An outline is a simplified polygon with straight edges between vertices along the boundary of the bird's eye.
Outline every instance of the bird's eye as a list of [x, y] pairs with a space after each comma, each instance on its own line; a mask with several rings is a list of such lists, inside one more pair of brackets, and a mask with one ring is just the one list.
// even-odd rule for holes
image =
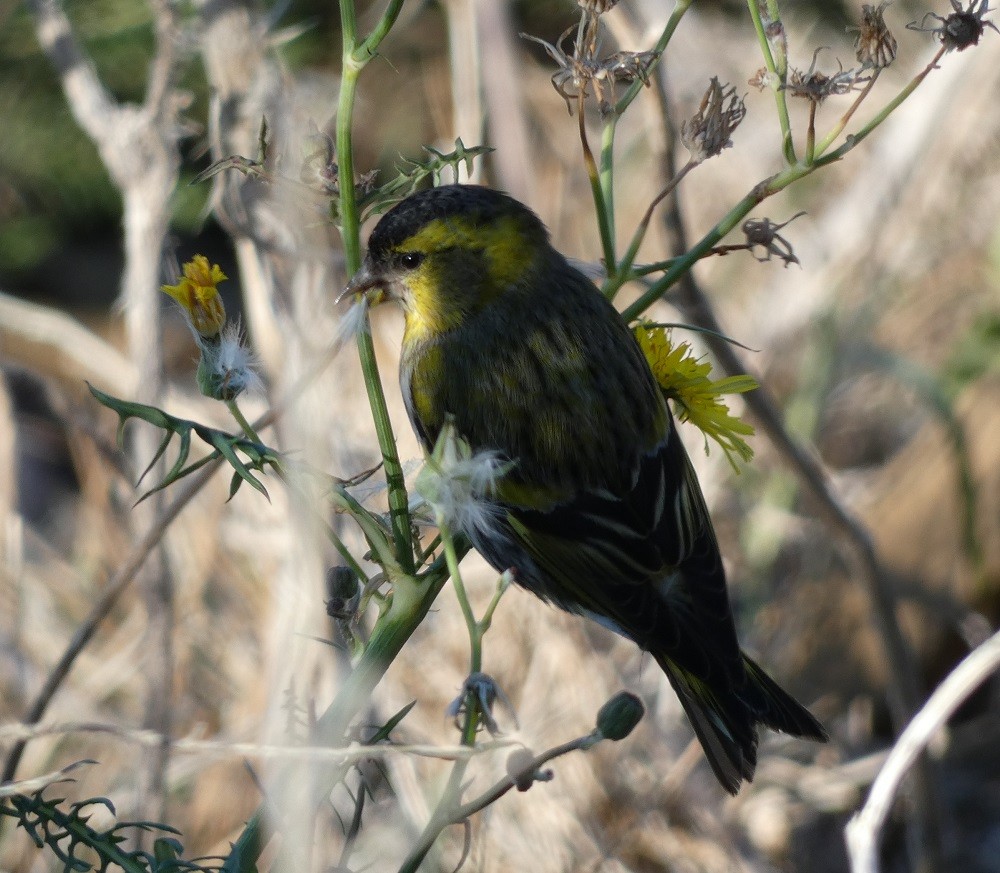
[[422, 253], [416, 252], [403, 252], [399, 258], [399, 262], [404, 269], [412, 270], [419, 266], [424, 257]]

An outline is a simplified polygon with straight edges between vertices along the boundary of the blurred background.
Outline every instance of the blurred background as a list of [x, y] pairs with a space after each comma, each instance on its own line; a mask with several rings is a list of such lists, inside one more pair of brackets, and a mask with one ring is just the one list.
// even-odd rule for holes
[[[650, 713], [630, 739], [557, 760], [554, 781], [503, 799], [472, 822], [471, 871], [846, 871], [843, 825], [860, 806], [894, 739], [892, 701], [906, 683], [923, 699], [1000, 621], [1000, 58], [1000, 35], [987, 28], [978, 47], [948, 54], [909, 100], [848, 157], [764, 203], [753, 215], [779, 222], [806, 212], [782, 231], [800, 265], [738, 252], [702, 261], [693, 271], [745, 365], [778, 400], [786, 429], [822, 467], [839, 504], [871, 539], [913, 669], [902, 678], [890, 666], [857, 548], [765, 434], [753, 439], [756, 458], [737, 475], [697, 431], [685, 434], [719, 533], [744, 646], [827, 725], [832, 741], [824, 748], [765, 735], [756, 781], [731, 799], [715, 783], [669, 686], [637, 649], [514, 588], [505, 595], [485, 644], [485, 668], [504, 687], [518, 718], [504, 729], [536, 752], [589, 731], [599, 705], [622, 686], [640, 693]], [[177, 308], [159, 290], [196, 251], [223, 266], [226, 306], [248, 331], [267, 390], [246, 402], [248, 418], [263, 412], [327, 354], [340, 322], [333, 302], [345, 280], [338, 234], [326, 209], [341, 59], [337, 4], [196, 2], [186, 9], [134, 0], [65, 3], [65, 13], [108, 98], [82, 126], [35, 32], [42, 5], [0, 1], [0, 719], [23, 721], [51, 670], [172, 495], [137, 505], [136, 479], [157, 446], [134, 424], [122, 451], [114, 443], [115, 418], [88, 395], [85, 384], [230, 429], [225, 408], [196, 394], [194, 345]], [[122, 818], [153, 818], [179, 828], [189, 856], [224, 852], [261, 801], [268, 757], [150, 748], [127, 734], [137, 728], [221, 742], [287, 742], [327, 705], [349, 665], [340, 628], [326, 613], [326, 570], [337, 562], [302, 503], [269, 480], [270, 502], [245, 487], [228, 503], [228, 478], [220, 473], [185, 507], [141, 572], [114, 602], [53, 697], [42, 721], [115, 725], [123, 735], [74, 731], [30, 741], [15, 775], [25, 779], [88, 757], [100, 763], [75, 772], [68, 797], [109, 796]], [[563, 253], [597, 267], [600, 248], [576, 121], [550, 83], [554, 63], [522, 31], [552, 42], [579, 18], [571, 0], [410, 2], [363, 76], [355, 118], [355, 171], [388, 177], [427, 146], [451, 152], [457, 139], [494, 148], [471, 178], [507, 190], [537, 210]], [[696, 242], [755, 184], [783, 166], [773, 95], [747, 85], [763, 63], [744, 4], [695, 2], [660, 65], [666, 108], [651, 87], [618, 125], [616, 214], [622, 246], [662, 184], [672, 125], [693, 114], [712, 75], [745, 95], [748, 114], [729, 149], [687, 177], [677, 192], [686, 238]], [[1000, 871], [1000, 709], [992, 682], [970, 698], [934, 747], [927, 785], [908, 785], [884, 836], [883, 868]], [[364, 721], [378, 725], [413, 699], [418, 703], [393, 735], [409, 743], [454, 744], [458, 736], [445, 712], [466, 677], [469, 643], [448, 588], [371, 700]], [[356, 356], [349, 345], [264, 436], [272, 444], [345, 478], [374, 465], [378, 455]], [[400, 756], [365, 772], [374, 792], [349, 869], [394, 870], [420, 830], [448, 773], [445, 763]], [[855, 65], [852, 33], [861, 13], [852, 3], [783, 3], [792, 67], [832, 72]], [[931, 61], [939, 43], [905, 24], [940, 27], [949, 2], [898, 2], [885, 10], [899, 53], [856, 116], [865, 122]], [[651, 47], [667, 19], [662, 2], [623, 2], [607, 15], [603, 52]], [[402, 457], [415, 469], [420, 454], [407, 425], [394, 378], [402, 318], [379, 310], [372, 325]], [[267, 167], [280, 186], [231, 172], [191, 184], [215, 159], [257, 155], [261, 117], [269, 125]], [[7, 871], [58, 869], [22, 832], [1, 825], [0, 866]], [[315, 868], [333, 869], [343, 840], [336, 815], [316, 826]], [[489, 601], [495, 577], [474, 555], [466, 563], [479, 610]], [[455, 827], [426, 869], [453, 870], [462, 855], [463, 833]], [[639, 260], [670, 258], [676, 229], [657, 223]], [[842, 95], [818, 107], [819, 135], [835, 124], [853, 98]], [[473, 772], [477, 788], [505, 773], [502, 754]], [[686, 320], [669, 296], [649, 314], [665, 322]], [[382, 3], [358, 3], [361, 32], [378, 20]], [[808, 108], [792, 100], [792, 123], [801, 148]], [[334, 518], [346, 540], [364, 551], [350, 524]], [[347, 818], [353, 807], [346, 790], [333, 804]], [[601, 142], [595, 111], [589, 142]]]

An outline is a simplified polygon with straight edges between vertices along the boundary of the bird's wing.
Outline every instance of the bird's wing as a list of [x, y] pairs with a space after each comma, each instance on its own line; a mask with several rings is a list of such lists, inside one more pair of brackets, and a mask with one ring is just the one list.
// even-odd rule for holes
[[679, 666], [703, 681], [722, 681], [730, 687], [743, 681], [743, 668], [727, 593], [725, 576], [713, 528], [693, 468], [671, 421], [667, 436], [655, 450], [641, 458], [632, 488], [622, 495], [588, 489], [543, 511], [509, 504], [505, 507], [512, 534], [540, 571], [538, 580], [526, 580], [526, 584], [564, 607], [604, 621], [646, 649], [675, 661]]

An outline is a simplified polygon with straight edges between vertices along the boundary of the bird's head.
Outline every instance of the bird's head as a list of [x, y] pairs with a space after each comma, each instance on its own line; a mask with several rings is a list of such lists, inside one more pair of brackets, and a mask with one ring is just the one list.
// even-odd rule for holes
[[450, 185], [419, 192], [401, 202], [383, 216], [370, 236], [367, 257], [345, 290], [345, 296], [363, 295], [372, 306], [387, 300], [397, 301], [404, 309], [409, 337], [433, 336], [448, 331], [505, 293], [529, 288], [549, 249], [547, 230], [532, 211], [506, 194], [480, 186]]

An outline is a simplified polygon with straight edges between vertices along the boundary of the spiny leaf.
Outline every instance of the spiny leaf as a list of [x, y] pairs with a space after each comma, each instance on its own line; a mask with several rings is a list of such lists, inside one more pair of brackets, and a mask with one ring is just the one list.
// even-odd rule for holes
[[[179, 436], [178, 453], [174, 463], [158, 484], [141, 496], [138, 503], [195, 471], [211, 461], [221, 456], [234, 468], [236, 478], [230, 489], [230, 498], [235, 494], [241, 481], [245, 481], [269, 499], [266, 488], [252, 473], [250, 468], [263, 471], [265, 464], [281, 467], [281, 458], [273, 449], [238, 436], [188, 420], [175, 417], [153, 406], [121, 400], [88, 385], [91, 392], [99, 402], [111, 409], [119, 416], [119, 434], [129, 418], [138, 418], [166, 432], [154, 456], [140, 478], [140, 482], [163, 456], [174, 434]], [[214, 450], [210, 455], [189, 464], [192, 431]], [[250, 459], [250, 466], [236, 453], [241, 453]]]
[[371, 745], [388, 739], [391, 733], [412, 709], [416, 704], [416, 699], [405, 706], [393, 716], [381, 727], [376, 732], [367, 742]]

